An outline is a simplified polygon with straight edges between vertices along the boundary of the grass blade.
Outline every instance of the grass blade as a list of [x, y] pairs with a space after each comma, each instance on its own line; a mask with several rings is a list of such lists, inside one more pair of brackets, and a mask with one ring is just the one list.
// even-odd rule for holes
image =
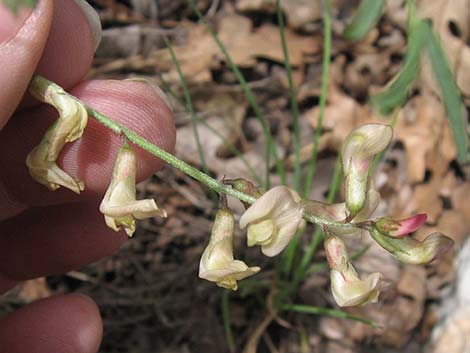
[[187, 2], [196, 14], [201, 22], [205, 23], [211, 35], [219, 48], [224, 55], [230, 68], [235, 75], [247, 99], [257, 118], [261, 123], [266, 140], [266, 174], [265, 189], [270, 189], [270, 160], [271, 152], [274, 157], [277, 171], [281, 178], [282, 184], [286, 184], [286, 180], [285, 169], [274, 144], [269, 125], [251, 89], [248, 85], [246, 80], [236, 64], [233, 61], [224, 44], [220, 40], [217, 34], [207, 22], [193, 0], [187, 0]]
[[224, 290], [222, 297], [221, 308], [224, 328], [226, 340], [230, 352], [235, 352], [235, 345], [231, 328], [230, 321], [229, 298], [229, 292], [228, 290]]
[[379, 112], [383, 115], [388, 115], [396, 108], [405, 103], [408, 97], [409, 87], [415, 78], [420, 64], [420, 57], [428, 36], [429, 24], [424, 20], [411, 20], [408, 32], [408, 36], [407, 51], [402, 69], [392, 81], [386, 90], [371, 97], [370, 101], [375, 110]]
[[208, 169], [205, 159], [204, 151], [203, 151], [197, 126], [197, 118], [189, 91], [189, 89], [185, 78], [182, 72], [180, 64], [176, 56], [172, 46], [169, 40], [165, 36], [164, 41], [171, 54], [172, 60], [176, 67], [181, 83], [184, 93], [185, 100], [186, 102], [186, 106], [190, 113], [193, 130], [197, 146], [198, 153], [203, 170], [207, 175]]
[[312, 155], [307, 169], [307, 173], [303, 196], [307, 197], [310, 191], [317, 160], [319, 139], [321, 134], [325, 109], [326, 105], [328, 84], [329, 80], [329, 73], [331, 57], [332, 36], [331, 23], [331, 16], [330, 1], [326, 0], [323, 3], [324, 9], [323, 18], [324, 32], [324, 36], [322, 60], [322, 71], [321, 92], [319, 104], [319, 116], [313, 139], [313, 146]]
[[282, 10], [281, 11], [280, 0], [276, 0], [276, 8], [282, 47], [285, 61], [284, 65], [286, 69], [289, 88], [290, 102], [291, 110], [294, 121], [294, 153], [295, 157], [294, 168], [294, 187], [296, 191], [300, 192], [301, 182], [301, 166], [300, 155], [301, 143], [300, 139], [299, 110], [292, 74], [292, 68], [290, 62], [285, 33], [285, 27]]
[[427, 44], [427, 49], [436, 78], [440, 88], [450, 125], [452, 129], [455, 143], [457, 148], [458, 158], [459, 162], [463, 163], [469, 161], [469, 144], [468, 125], [465, 120], [463, 106], [459, 90], [453, 78], [453, 74], [439, 40], [429, 25], [429, 34]]
[[343, 35], [346, 39], [352, 41], [356, 41], [364, 37], [372, 27], [374, 27], [380, 18], [381, 16], [383, 6], [385, 2], [384, 0], [362, 0], [352, 21], [344, 30]]
[[309, 314], [326, 316], [351, 320], [360, 322], [378, 328], [382, 326], [375, 321], [365, 318], [355, 316], [343, 311], [327, 308], [311, 306], [307, 305], [295, 304], [288, 304], [281, 307], [284, 310], [292, 311], [302, 313]]

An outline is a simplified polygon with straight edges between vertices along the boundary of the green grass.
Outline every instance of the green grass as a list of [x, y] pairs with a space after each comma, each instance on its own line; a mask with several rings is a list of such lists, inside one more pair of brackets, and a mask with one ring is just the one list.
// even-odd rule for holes
[[429, 55], [436, 79], [439, 85], [449, 121], [453, 134], [454, 139], [457, 149], [459, 162], [464, 163], [470, 161], [469, 148], [469, 144], [468, 125], [465, 119], [464, 109], [459, 90], [455, 82], [448, 62], [439, 40], [432, 29], [429, 26], [429, 31], [426, 48]]
[[266, 150], [265, 157], [266, 161], [265, 166], [265, 181], [264, 185], [265, 189], [270, 189], [270, 160], [271, 154], [274, 156], [277, 172], [281, 178], [282, 184], [286, 184], [286, 177], [285, 168], [279, 156], [271, 133], [269, 124], [264, 115], [250, 87], [249, 87], [245, 78], [238, 67], [233, 61], [225, 45], [222, 43], [217, 34], [207, 22], [195, 3], [194, 0], [187, 0], [188, 5], [190, 6], [198, 17], [200, 21], [206, 24], [210, 34], [223, 54], [230, 68], [236, 77], [249, 103], [261, 125], [266, 139]]
[[376, 24], [380, 18], [382, 13], [382, 9], [385, 3], [385, 0], [362, 0], [352, 21], [344, 30], [343, 35], [347, 40], [353, 41], [357, 41], [363, 38]]

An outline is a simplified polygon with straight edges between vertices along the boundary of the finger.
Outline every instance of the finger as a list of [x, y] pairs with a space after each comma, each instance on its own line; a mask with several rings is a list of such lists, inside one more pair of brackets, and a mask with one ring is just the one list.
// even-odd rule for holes
[[94, 353], [98, 351], [102, 336], [102, 321], [96, 304], [89, 298], [82, 295], [72, 294], [53, 297], [32, 303], [0, 319], [0, 352], [17, 353], [49, 353], [53, 352], [60, 353]]
[[[30, 206], [47, 205], [68, 201], [95, 198], [101, 195], [109, 183], [117, 150], [122, 142], [120, 137], [90, 118], [82, 138], [76, 142], [68, 144], [61, 154], [60, 164], [66, 172], [83, 180], [86, 188], [82, 195], [76, 195], [62, 188], [52, 192], [36, 182], [31, 178], [24, 163], [27, 155], [40, 140], [45, 131], [58, 114], [48, 107], [43, 106], [30, 111], [24, 112], [12, 119], [0, 134], [0, 164], [8, 167], [3, 169], [0, 184], [0, 215], [12, 215]], [[175, 130], [171, 112], [159, 94], [148, 85], [143, 83], [124, 81], [92, 81], [80, 85], [71, 92], [93, 107], [143, 136], [151, 142], [168, 151], [173, 149], [175, 141]], [[163, 166], [159, 159], [136, 147], [138, 157], [137, 176], [140, 180], [147, 177]]]
[[79, 83], [84, 77], [92, 64], [93, 56], [101, 38], [101, 26], [99, 16], [89, 4], [84, 0], [62, 0], [60, 1], [54, 1], [54, 14], [52, 24], [45, 49], [39, 62], [36, 72], [57, 83], [66, 89], [73, 87]]
[[11, 280], [23, 280], [47, 275], [63, 273], [83, 266], [115, 253], [127, 238], [123, 231], [117, 232], [107, 227], [102, 214], [98, 212], [99, 205], [98, 201], [32, 209], [10, 220], [3, 222], [0, 232], [0, 272], [5, 277]]
[[10, 39], [0, 44], [0, 76], [4, 84], [0, 85], [0, 129], [4, 126], [16, 108], [21, 98], [26, 90], [32, 75], [40, 59], [45, 46], [52, 20], [53, 8], [53, 2], [50, 0], [39, 0], [33, 12], [18, 32]]

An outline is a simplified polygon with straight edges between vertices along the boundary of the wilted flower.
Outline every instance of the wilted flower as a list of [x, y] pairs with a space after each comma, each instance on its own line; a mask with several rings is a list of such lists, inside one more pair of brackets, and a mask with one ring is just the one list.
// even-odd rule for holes
[[128, 236], [132, 236], [135, 230], [135, 219], [143, 219], [153, 217], [157, 215], [161, 217], [168, 216], [164, 210], [159, 209], [157, 205], [153, 199], [136, 200], [136, 188], [135, 184], [136, 172], [136, 156], [134, 151], [129, 144], [126, 143], [120, 148], [116, 159], [111, 182], [100, 205], [100, 212], [104, 214], [106, 224], [115, 231], [119, 231], [121, 225], [123, 225]]
[[238, 290], [237, 281], [255, 274], [260, 271], [260, 267], [249, 267], [242, 261], [238, 260], [234, 260], [233, 251], [233, 241], [234, 219], [232, 214], [227, 208], [221, 208], [216, 215], [209, 243], [204, 251], [200, 261], [199, 272], [199, 277], [216, 283], [218, 286], [234, 290]]
[[417, 215], [398, 221], [391, 219], [387, 217], [383, 217], [379, 219], [375, 222], [375, 226], [377, 230], [381, 233], [387, 236], [395, 238], [401, 238], [408, 234], [412, 233], [422, 226], [426, 222], [427, 218], [427, 214], [417, 214]]
[[368, 185], [368, 178], [369, 166], [375, 155], [383, 151], [389, 144], [392, 138], [392, 129], [389, 125], [375, 124], [368, 124], [358, 127], [349, 134], [344, 143], [342, 149], [342, 161], [345, 178], [345, 193], [346, 205], [352, 217], [356, 215], [364, 206]]
[[325, 241], [325, 248], [328, 262], [330, 269], [330, 277], [333, 296], [337, 304], [341, 307], [363, 305], [377, 302], [379, 294], [381, 277], [380, 273], [373, 273], [369, 275], [362, 281], [349, 260], [345, 245], [339, 237], [329, 236]]
[[32, 177], [37, 181], [52, 190], [57, 190], [61, 185], [77, 193], [84, 190], [84, 185], [81, 181], [70, 176], [57, 165], [56, 161], [60, 152], [66, 143], [74, 141], [81, 137], [87, 124], [88, 118], [87, 112], [83, 104], [68, 96], [63, 89], [55, 85], [50, 85], [46, 87], [39, 85], [33, 81], [30, 87], [30, 92], [41, 101], [52, 105], [59, 111], [59, 117], [55, 123], [50, 127], [44, 136], [39, 145], [34, 148], [27, 157], [26, 162]]
[[248, 226], [248, 246], [261, 245], [263, 254], [270, 257], [275, 256], [281, 252], [288, 244], [295, 234], [302, 222], [303, 209], [300, 203], [300, 196], [294, 191], [284, 186], [277, 186], [268, 191], [258, 199], [245, 212], [240, 219], [240, 228], [243, 229]]
[[395, 238], [389, 237], [381, 233], [375, 226], [370, 232], [375, 241], [401, 262], [411, 264], [426, 264], [440, 257], [451, 248], [454, 243], [452, 239], [439, 232], [436, 232], [429, 235], [422, 241], [418, 241], [410, 236], [406, 236], [402, 238]]

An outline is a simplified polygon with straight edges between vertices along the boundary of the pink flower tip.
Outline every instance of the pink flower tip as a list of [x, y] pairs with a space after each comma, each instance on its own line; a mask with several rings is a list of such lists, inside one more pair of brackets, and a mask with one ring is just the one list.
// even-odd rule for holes
[[408, 218], [401, 220], [397, 221], [386, 217], [380, 218], [376, 223], [376, 228], [383, 234], [390, 237], [397, 238], [402, 238], [407, 235], [414, 232], [426, 223], [427, 218], [427, 214], [418, 214]]

